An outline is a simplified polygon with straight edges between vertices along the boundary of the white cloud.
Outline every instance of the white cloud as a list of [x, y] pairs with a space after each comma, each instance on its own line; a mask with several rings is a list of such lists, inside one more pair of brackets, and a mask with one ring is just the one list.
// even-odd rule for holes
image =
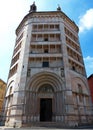
[[88, 76], [92, 74], [93, 74], [93, 57], [87, 56], [88, 57], [84, 58], [84, 60], [86, 71]]
[[84, 58], [84, 61], [93, 61], [93, 57], [87, 56], [88, 57]]
[[89, 30], [93, 28], [93, 8], [90, 8], [92, 9], [87, 10], [85, 14], [82, 16], [80, 16], [79, 24], [79, 28], [80, 32], [84, 32], [85, 30]]

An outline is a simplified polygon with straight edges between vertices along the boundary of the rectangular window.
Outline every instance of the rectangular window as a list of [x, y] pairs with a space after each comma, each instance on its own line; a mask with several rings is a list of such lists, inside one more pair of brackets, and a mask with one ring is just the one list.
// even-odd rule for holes
[[44, 38], [44, 41], [48, 41], [48, 38]]
[[42, 67], [49, 67], [49, 62], [48, 61], [44, 61], [42, 64]]
[[46, 49], [45, 48], [44, 53], [48, 53], [48, 49]]

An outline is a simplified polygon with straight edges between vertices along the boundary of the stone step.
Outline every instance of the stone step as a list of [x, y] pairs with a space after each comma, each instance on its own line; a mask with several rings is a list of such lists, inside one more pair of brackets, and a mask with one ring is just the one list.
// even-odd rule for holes
[[23, 123], [22, 127], [40, 127], [53, 128], [63, 128], [68, 127], [64, 124], [66, 123], [58, 122], [30, 122], [32, 123], [24, 124]]

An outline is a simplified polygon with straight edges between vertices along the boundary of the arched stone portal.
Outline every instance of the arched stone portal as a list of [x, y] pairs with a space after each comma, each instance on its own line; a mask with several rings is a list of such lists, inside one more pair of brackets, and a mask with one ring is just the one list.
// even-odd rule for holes
[[53, 87], [49, 84], [45, 84], [41, 86], [38, 91], [40, 98], [41, 96], [40, 101], [40, 121], [52, 121], [52, 116], [53, 106], [52, 102], [53, 104], [54, 92]]
[[64, 105], [64, 94], [65, 96], [63, 89], [64, 91], [64, 84], [61, 78], [57, 75], [53, 73], [47, 72], [42, 72], [33, 76], [28, 83], [27, 87], [26, 88], [26, 99], [25, 114], [28, 122], [29, 119], [29, 122], [34, 122], [39, 121], [37, 122], [44, 121], [58, 121], [56, 120], [62, 121], [63, 119], [65, 106]]

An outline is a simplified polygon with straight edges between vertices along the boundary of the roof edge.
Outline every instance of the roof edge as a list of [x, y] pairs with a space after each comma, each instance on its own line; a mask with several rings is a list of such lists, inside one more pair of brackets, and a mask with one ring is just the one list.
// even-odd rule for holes
[[5, 84], [7, 83], [0, 78], [1, 81]]
[[79, 32], [79, 29], [75, 22], [68, 17], [63, 11], [39, 11], [37, 12], [30, 12], [26, 15], [24, 17], [17, 28], [15, 32], [16, 32], [16, 36], [17, 34], [17, 32], [21, 25], [21, 24], [25, 23], [24, 22], [29, 16], [29, 15], [33, 14], [31, 15], [35, 14], [37, 14], [41, 13], [39, 14], [48, 13], [58, 13], [62, 14], [66, 17], [77, 27], [77, 31]]
[[89, 80], [92, 76], [93, 78], [93, 74], [92, 74], [88, 77]]

